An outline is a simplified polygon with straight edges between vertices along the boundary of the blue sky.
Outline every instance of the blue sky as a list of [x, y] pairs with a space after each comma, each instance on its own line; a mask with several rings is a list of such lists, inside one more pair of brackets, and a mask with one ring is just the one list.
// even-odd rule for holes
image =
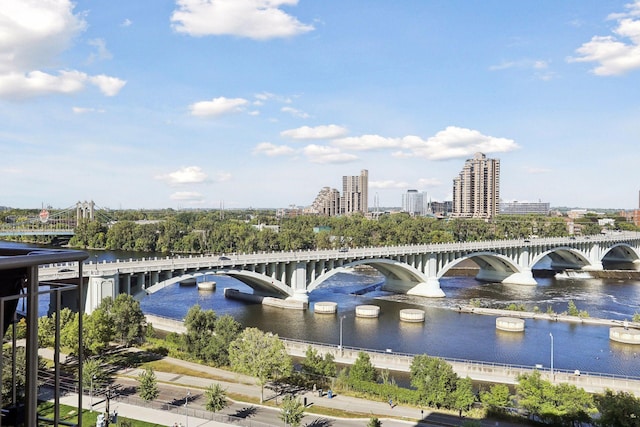
[[341, 177], [369, 169], [371, 207], [377, 195], [380, 206], [398, 206], [406, 189], [425, 190], [433, 200], [451, 200], [452, 180], [477, 150], [501, 161], [501, 195], [503, 200], [548, 201], [553, 206], [637, 208], [640, 125], [640, 1], [588, 0], [348, 1], [326, 0], [75, 0], [1, 0], [0, 13], [0, 205], [37, 208], [44, 204], [63, 208], [88, 199], [105, 208], [224, 208], [308, 206], [323, 186], [341, 188]]

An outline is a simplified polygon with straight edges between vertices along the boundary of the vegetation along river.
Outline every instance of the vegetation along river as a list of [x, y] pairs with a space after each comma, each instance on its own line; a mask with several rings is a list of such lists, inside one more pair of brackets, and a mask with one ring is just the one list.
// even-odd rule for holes
[[[141, 303], [145, 312], [181, 320], [195, 303], [206, 309], [212, 309], [219, 314], [229, 314], [244, 325], [258, 327], [284, 337], [339, 345], [340, 316], [346, 316], [343, 321], [343, 344], [347, 346], [407, 353], [530, 366], [540, 364], [548, 368], [551, 360], [551, 332], [554, 340], [554, 368], [640, 377], [640, 347], [612, 342], [608, 339], [609, 326], [593, 326], [564, 322], [527, 319], [524, 333], [508, 333], [495, 330], [495, 316], [458, 313], [456, 307], [477, 299], [484, 306], [503, 307], [510, 304], [524, 304], [529, 311], [535, 306], [545, 313], [548, 307], [558, 313], [566, 311], [569, 300], [574, 301], [578, 309], [587, 311], [590, 316], [629, 321], [634, 313], [640, 310], [640, 281], [607, 279], [559, 280], [552, 278], [537, 278], [537, 287], [478, 282], [472, 277], [448, 277], [441, 279], [441, 286], [447, 296], [441, 300], [394, 294], [380, 290], [381, 276], [374, 273], [363, 272], [335, 275], [310, 294], [310, 309], [304, 311], [288, 310], [225, 299], [222, 292], [226, 286], [248, 292], [252, 290], [235, 279], [222, 276], [211, 277], [218, 283], [215, 291], [200, 291], [194, 286], [173, 285], [143, 299]], [[149, 254], [107, 251], [90, 252], [90, 260], [95, 261], [149, 257]], [[419, 308], [425, 310], [426, 322], [417, 324], [399, 322], [399, 311], [404, 308]], [[355, 307], [362, 304], [375, 304], [381, 307], [379, 319], [355, 318]], [[313, 314], [313, 304], [318, 301], [334, 301], [338, 303], [338, 315]], [[370, 287], [369, 291], [359, 294]]]

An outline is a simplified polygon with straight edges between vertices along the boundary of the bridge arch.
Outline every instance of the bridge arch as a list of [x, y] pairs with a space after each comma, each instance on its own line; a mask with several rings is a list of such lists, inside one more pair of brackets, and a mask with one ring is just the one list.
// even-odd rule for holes
[[441, 278], [450, 270], [460, 263], [466, 260], [472, 260], [481, 268], [476, 276], [476, 280], [487, 281], [493, 281], [506, 283], [527, 284], [536, 284], [530, 269], [522, 268], [507, 256], [488, 251], [476, 252], [467, 254], [449, 262], [440, 268], [437, 274], [437, 280]]
[[640, 255], [636, 249], [632, 246], [626, 243], [618, 243], [608, 248], [604, 253], [601, 260], [602, 262], [621, 263], [627, 263], [640, 264]]
[[419, 284], [427, 281], [427, 276], [415, 268], [407, 264], [391, 259], [363, 259], [346, 263], [339, 267], [336, 267], [316, 277], [307, 287], [308, 292], [312, 291], [325, 281], [334, 275], [341, 272], [345, 272], [354, 267], [361, 265], [366, 265], [374, 268], [382, 274], [385, 278], [384, 288], [388, 290], [399, 291], [407, 291]]
[[552, 262], [551, 267], [554, 268], [559, 268], [580, 269], [588, 266], [592, 266], [592, 263], [587, 254], [585, 254], [578, 249], [574, 248], [561, 246], [562, 247], [556, 247], [540, 253], [533, 257], [530, 264], [532, 267], [539, 263], [542, 259], [546, 257], [550, 258]]

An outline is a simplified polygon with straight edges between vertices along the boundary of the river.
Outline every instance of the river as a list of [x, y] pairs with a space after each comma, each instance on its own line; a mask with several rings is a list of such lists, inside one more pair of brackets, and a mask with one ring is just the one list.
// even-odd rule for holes
[[[310, 294], [310, 309], [304, 311], [288, 310], [225, 299], [222, 291], [227, 286], [248, 292], [252, 290], [235, 279], [216, 275], [217, 289], [212, 292], [199, 291], [195, 286], [173, 285], [143, 299], [141, 303], [144, 312], [182, 320], [192, 305], [198, 304], [204, 309], [212, 309], [220, 315], [229, 314], [244, 325], [258, 327], [284, 337], [334, 344], [339, 344], [340, 319], [343, 315], [343, 342], [345, 346], [445, 357], [530, 366], [538, 364], [549, 367], [551, 359], [551, 333], [553, 337], [553, 352], [554, 368], [640, 377], [640, 346], [627, 345], [611, 342], [608, 337], [609, 327], [527, 319], [524, 333], [509, 333], [496, 330], [494, 316], [463, 314], [451, 309], [475, 299], [481, 301], [483, 306], [501, 306], [512, 303], [523, 304], [531, 311], [535, 305], [543, 312], [549, 307], [559, 313], [567, 310], [567, 303], [572, 299], [580, 310], [585, 310], [593, 317], [628, 320], [640, 309], [640, 281], [596, 279], [576, 280], [557, 280], [553, 278], [536, 278], [538, 286], [524, 286], [477, 282], [473, 277], [445, 277], [440, 281], [447, 298], [435, 299], [393, 294], [381, 290], [382, 275], [368, 273], [341, 273], [332, 277]], [[148, 257], [150, 254], [91, 250], [89, 260], [96, 261]], [[399, 322], [399, 309], [418, 308], [425, 310], [425, 322], [417, 324]], [[380, 305], [380, 317], [376, 319], [355, 318], [355, 307], [362, 304]], [[333, 301], [338, 303], [338, 315], [314, 314], [312, 305], [319, 301]], [[374, 289], [359, 296], [360, 291], [369, 287]]]

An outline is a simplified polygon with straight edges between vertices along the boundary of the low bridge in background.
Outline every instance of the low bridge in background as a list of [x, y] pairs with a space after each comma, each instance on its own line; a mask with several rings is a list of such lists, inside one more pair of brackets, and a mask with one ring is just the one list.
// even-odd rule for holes
[[[308, 294], [330, 277], [360, 265], [373, 267], [386, 277], [383, 289], [394, 292], [429, 297], [445, 297], [440, 285], [440, 278], [464, 260], [473, 260], [479, 267], [477, 280], [536, 286], [532, 270], [540, 262], [550, 262], [549, 268], [559, 270], [567, 269], [602, 270], [607, 263], [623, 264], [630, 269], [640, 269], [640, 233], [613, 233], [600, 236], [528, 239], [361, 248], [343, 250], [328, 250], [219, 255], [185, 256], [96, 263], [89, 262], [84, 267], [86, 308], [89, 313], [107, 296], [115, 297], [120, 293], [142, 296], [179, 282], [195, 281], [201, 276], [216, 274], [233, 277], [250, 286], [257, 295], [270, 296], [307, 302]], [[40, 276], [44, 280], [58, 280], [77, 276], [77, 272], [63, 265], [41, 266]]]

